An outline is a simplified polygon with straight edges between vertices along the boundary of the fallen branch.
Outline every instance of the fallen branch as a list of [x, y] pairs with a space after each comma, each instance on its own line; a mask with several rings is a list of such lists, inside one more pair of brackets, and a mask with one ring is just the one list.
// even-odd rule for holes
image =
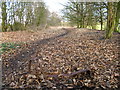
[[[44, 75], [49, 78], [50, 77], [54, 78], [65, 77], [72, 77], [80, 74], [81, 73], [88, 73], [89, 75], [90, 71], [91, 70], [86, 69], [85, 70], [81, 70], [74, 72], [73, 72], [69, 74], [60, 74], [48, 75]], [[18, 75], [23, 75], [30, 74], [30, 72], [25, 72], [21, 74]], [[38, 74], [37, 73], [37, 75], [38, 75]]]
[[28, 71], [30, 74], [31, 70], [31, 65], [32, 61], [30, 59], [28, 66]]
[[52, 77], [57, 78], [62, 76], [65, 77], [70, 77], [75, 76], [81, 73], [90, 72], [90, 70], [86, 69], [85, 70], [81, 70], [74, 72], [73, 72], [69, 74], [65, 74], [53, 75], [47, 75], [47, 77]]

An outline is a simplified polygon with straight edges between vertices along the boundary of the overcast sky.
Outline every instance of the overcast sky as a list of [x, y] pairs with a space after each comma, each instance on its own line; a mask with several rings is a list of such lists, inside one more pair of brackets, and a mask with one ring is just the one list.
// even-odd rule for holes
[[61, 14], [60, 11], [60, 10], [64, 8], [61, 4], [65, 4], [68, 0], [44, 0], [44, 1], [48, 7], [48, 9], [52, 12], [56, 12]]
[[[63, 7], [64, 6], [60, 4], [64, 4], [69, 0], [43, 0], [46, 4], [50, 12], [55, 12], [61, 15], [62, 13], [61, 14], [61, 9], [65, 8]], [[0, 11], [1, 13], [1, 8]], [[1, 18], [0, 21], [1, 23]]]

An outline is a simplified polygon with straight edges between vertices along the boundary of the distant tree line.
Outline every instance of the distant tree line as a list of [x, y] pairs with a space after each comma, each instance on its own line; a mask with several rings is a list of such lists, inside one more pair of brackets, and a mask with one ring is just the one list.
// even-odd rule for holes
[[47, 8], [47, 7], [44, 2], [17, 2], [19, 1], [15, 2], [5, 1], [7, 2], [2, 2], [1, 6], [2, 12], [2, 30], [3, 32], [10, 31], [25, 30], [27, 26], [28, 28], [29, 26], [40, 27], [47, 27], [47, 25], [52, 25], [48, 23], [50, 22], [51, 24], [52, 22], [51, 18], [54, 18], [52, 17], [56, 18], [56, 22], [55, 26], [56, 25], [59, 25], [60, 21], [59, 23], [57, 20], [60, 20], [60, 18], [54, 15], [51, 16], [51, 11], [50, 13], [48, 9]]
[[62, 18], [59, 16], [54, 12], [52, 13], [51, 13], [48, 19], [48, 24], [51, 26], [58, 26], [59, 25], [60, 27]]
[[63, 6], [65, 7], [63, 11], [65, 19], [66, 17], [67, 19], [70, 23], [70, 24], [75, 25], [79, 28], [89, 28], [96, 29], [96, 27], [99, 23], [100, 24], [101, 30], [106, 30], [106, 38], [110, 38], [111, 37], [113, 32], [116, 31], [120, 31], [119, 25], [120, 13], [120, 1], [118, 2], [78, 2], [78, 0], [69, 0], [69, 2], [65, 5]]

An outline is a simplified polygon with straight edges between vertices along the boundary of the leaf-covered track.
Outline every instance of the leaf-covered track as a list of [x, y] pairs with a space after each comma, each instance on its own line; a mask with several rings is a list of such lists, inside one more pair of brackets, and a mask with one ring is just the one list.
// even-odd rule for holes
[[40, 57], [35, 57], [31, 56], [34, 55], [38, 48], [39, 48], [44, 45], [50, 43], [48, 42], [52, 42], [52, 40], [62, 37], [66, 35], [71, 31], [64, 28], [61, 28], [65, 31], [64, 32], [60, 34], [53, 37], [47, 38], [40, 40], [36, 40], [36, 41], [31, 43], [30, 46], [31, 47], [28, 47], [20, 52], [14, 56], [10, 58], [9, 57], [10, 66], [11, 64], [10, 68], [5, 68], [9, 71], [12, 71], [13, 72], [17, 70], [18, 71], [17, 69], [20, 67], [22, 67], [22, 63], [18, 68], [18, 62], [23, 60], [27, 60], [26, 63], [27, 65], [29, 61], [32, 60], [39, 58]]
[[[24, 49], [17, 53], [13, 56], [9, 57], [7, 55], [3, 57], [3, 71], [4, 76], [3, 80], [5, 84], [15, 88], [14, 83], [18, 87], [40, 87], [38, 86], [51, 88], [55, 87], [58, 88], [62, 87], [63, 88], [69, 88], [69, 85], [74, 88], [74, 87], [79, 88], [85, 87], [92, 88], [101, 87], [112, 88], [116, 88], [115, 85], [117, 85], [118, 81], [116, 77], [119, 75], [119, 65], [118, 52], [119, 54], [118, 48], [119, 48], [118, 44], [118, 40], [119, 34], [115, 33], [116, 34], [113, 38], [109, 40], [101, 39], [104, 35], [104, 31], [100, 31], [94, 30], [85, 29], [65, 28], [63, 33], [52, 37], [47, 39], [38, 40], [30, 44]], [[85, 73], [79, 73], [79, 69], [81, 71], [80, 72], [85, 70]], [[90, 73], [86, 73], [86, 70], [90, 70]], [[36, 82], [35, 83], [31, 85], [32, 82]], [[107, 82], [107, 84], [105, 80], [109, 80]], [[5, 77], [8, 76], [7, 78]], [[13, 79], [8, 79], [11, 78]]]

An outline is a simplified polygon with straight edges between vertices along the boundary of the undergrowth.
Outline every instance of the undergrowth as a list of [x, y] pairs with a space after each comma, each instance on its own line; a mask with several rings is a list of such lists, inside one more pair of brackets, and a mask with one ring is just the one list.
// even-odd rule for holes
[[6, 43], [1, 43], [0, 46], [0, 55], [3, 53], [13, 49], [19, 48], [20, 47], [22, 43], [16, 43], [4, 42]]

